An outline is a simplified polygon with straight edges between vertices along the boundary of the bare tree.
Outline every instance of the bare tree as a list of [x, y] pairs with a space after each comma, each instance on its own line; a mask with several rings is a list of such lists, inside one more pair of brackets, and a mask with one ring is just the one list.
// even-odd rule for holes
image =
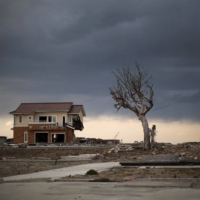
[[151, 148], [150, 144], [150, 138], [148, 120], [147, 122], [146, 116], [147, 112], [153, 107], [153, 94], [154, 96], [153, 88], [153, 84], [151, 84], [151, 82], [152, 76], [148, 74], [148, 72], [140, 67], [136, 62], [136, 65], [134, 69], [127, 67], [129, 66], [123, 67], [122, 71], [118, 70], [115, 72], [113, 72], [117, 80], [117, 86], [112, 88], [108, 88], [110, 89], [110, 93], [115, 101], [116, 101], [116, 104], [114, 104], [115, 107], [118, 111], [121, 107], [126, 108], [127, 108], [134, 112], [142, 123], [144, 135], [144, 148], [147, 149]]

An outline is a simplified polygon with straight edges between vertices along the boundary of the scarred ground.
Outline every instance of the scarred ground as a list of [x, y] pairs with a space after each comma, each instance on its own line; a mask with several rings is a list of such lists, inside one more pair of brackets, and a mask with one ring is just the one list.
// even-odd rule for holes
[[[101, 147], [97, 146], [89, 147], [68, 147], [46, 148], [46, 147], [39, 149], [19, 148], [7, 147], [0, 147], [0, 177], [3, 177], [20, 174], [24, 174], [34, 172], [65, 167], [75, 165], [98, 162], [108, 162], [112, 161], [123, 162], [139, 161], [146, 155], [162, 155], [166, 154], [177, 155], [181, 159], [191, 159], [195, 160], [200, 158], [200, 144], [196, 143], [188, 143], [184, 144], [177, 145], [163, 144], [157, 144], [153, 150], [143, 150], [140, 145], [119, 145], [113, 148], [107, 146]], [[200, 169], [162, 169], [150, 168], [140, 169], [132, 167], [124, 167], [122, 168], [114, 168], [91, 177], [97, 179], [106, 178], [117, 181], [122, 181], [126, 178], [162, 178], [200, 178]], [[74, 155], [79, 155], [81, 154], [99, 154], [91, 160], [86, 159], [74, 161], [66, 160], [62, 158], [63, 156]], [[89, 176], [65, 177], [65, 179], [82, 178], [92, 178]]]

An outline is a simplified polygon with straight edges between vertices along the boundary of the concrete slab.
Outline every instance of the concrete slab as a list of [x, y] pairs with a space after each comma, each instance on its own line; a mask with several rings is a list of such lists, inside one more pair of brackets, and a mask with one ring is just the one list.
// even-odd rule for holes
[[3, 177], [4, 181], [16, 181], [30, 179], [36, 179], [47, 178], [56, 179], [71, 175], [75, 175], [79, 174], [80, 175], [84, 175], [88, 170], [93, 169], [97, 171], [102, 171], [106, 170], [110, 168], [119, 166], [120, 168], [119, 162], [108, 162], [106, 163], [93, 163], [80, 165], [68, 167], [57, 169], [45, 171], [38, 172], [27, 174], [13, 176], [7, 177]]
[[179, 157], [176, 155], [166, 154], [162, 154], [160, 155], [147, 155], [142, 158], [141, 162], [156, 162], [154, 161], [160, 162], [164, 162], [169, 161], [167, 162], [175, 161], [179, 161]]
[[72, 156], [74, 155], [65, 156], [61, 156], [61, 159], [64, 160], [71, 160], [69, 161], [74, 160], [90, 160], [96, 156], [100, 154], [79, 154], [81, 155]]
[[[172, 184], [173, 187], [173, 184], [179, 185], [180, 184], [184, 184], [182, 185], [187, 184], [196, 183], [200, 183], [200, 178], [136, 178], [130, 177], [126, 177], [125, 176], [124, 181], [133, 182], [137, 185], [137, 184], [141, 183], [145, 184], [149, 183], [151, 185], [155, 184], [156, 185], [162, 187], [166, 185], [164, 184]], [[162, 185], [160, 184], [161, 182], [162, 184]]]
[[141, 169], [152, 168], [150, 169], [155, 168], [159, 168], [157, 169], [162, 168], [170, 168], [179, 169], [190, 168], [188, 169], [195, 168], [200, 168], [200, 165], [189, 165], [187, 166], [140, 166], [137, 168]]

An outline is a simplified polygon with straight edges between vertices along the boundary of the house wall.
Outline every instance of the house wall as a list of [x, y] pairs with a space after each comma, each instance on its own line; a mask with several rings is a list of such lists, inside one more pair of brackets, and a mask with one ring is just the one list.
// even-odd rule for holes
[[63, 116], [65, 116], [66, 117], [66, 121], [67, 123], [67, 112], [65, 111], [61, 112], [41, 112], [35, 113], [34, 118], [34, 120], [39, 120], [39, 116], [56, 116], [57, 120], [59, 126], [60, 126], [64, 125], [62, 123]]
[[74, 131], [73, 129], [68, 129], [70, 128], [67, 129], [66, 142], [69, 143], [73, 142], [75, 138]]
[[[29, 121], [33, 120], [33, 115], [15, 115], [14, 118], [15, 126], [20, 127], [27, 126], [29, 122]], [[22, 121], [20, 124], [19, 120], [19, 116], [22, 116]], [[31, 120], [29, 120], [29, 117], [31, 117]]]
[[[70, 124], [69, 122], [68, 113], [64, 111], [62, 112], [40, 112], [36, 113], [33, 115], [14, 115], [14, 119], [15, 125], [13, 126], [20, 127], [28, 126], [29, 122], [34, 121], [39, 121], [39, 116], [56, 116], [59, 127], [60, 126], [64, 125], [62, 124], [63, 116], [65, 116], [65, 121], [69, 123]], [[83, 115], [82, 110], [79, 114], [81, 120], [83, 123]], [[20, 124], [19, 120], [19, 116], [22, 116], [22, 121]], [[31, 119], [28, 118], [31, 117]], [[72, 115], [73, 117], [73, 114]]]
[[80, 113], [79, 112], [80, 119], [82, 122], [83, 124], [83, 114], [82, 109]]
[[[16, 143], [24, 143], [24, 132], [28, 132], [28, 127], [14, 127], [13, 132], [13, 142]], [[29, 135], [28, 136], [29, 138]]]
[[[62, 111], [58, 112], [40, 112], [36, 113], [33, 115], [29, 114], [23, 115], [14, 115], [14, 119], [13, 138], [13, 142], [16, 143], [24, 143], [24, 132], [28, 132], [28, 143], [35, 143], [35, 133], [38, 132], [44, 132], [48, 133], [48, 143], [52, 143], [52, 134], [59, 133], [64, 133], [65, 135], [65, 143], [69, 143], [73, 142], [75, 138], [74, 131], [73, 129], [67, 128], [64, 130], [56, 126], [51, 127], [51, 123], [44, 124], [40, 123], [33, 123], [29, 124], [29, 122], [37, 121], [39, 120], [39, 116], [56, 116], [57, 120], [58, 126], [62, 126], [63, 124], [63, 116], [65, 116], [65, 120], [68, 124], [68, 113], [65, 111]], [[83, 123], [83, 115], [82, 110], [79, 114], [81, 120]], [[22, 121], [20, 124], [19, 120], [19, 116], [22, 116]], [[45, 130], [41, 129], [41, 126], [46, 126]], [[31, 119], [28, 118], [31, 117]]]
[[29, 128], [27, 127], [14, 127], [13, 132], [14, 130], [14, 134], [13, 141], [15, 143], [24, 143], [24, 132], [27, 132], [28, 134], [28, 143], [35, 143], [35, 134], [38, 133], [48, 133], [48, 143], [52, 143], [52, 134], [65, 134], [65, 141], [66, 143], [70, 143], [74, 141], [75, 137], [74, 132], [74, 130], [69, 128], [66, 128], [66, 130], [29, 130]]

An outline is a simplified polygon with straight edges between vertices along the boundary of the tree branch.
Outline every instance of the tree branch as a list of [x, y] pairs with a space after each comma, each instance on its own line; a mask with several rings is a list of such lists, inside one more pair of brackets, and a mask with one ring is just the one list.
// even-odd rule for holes
[[153, 98], [154, 94], [153, 90], [153, 86], [154, 85], [150, 84], [152, 76], [148, 75], [147, 71], [144, 70], [140, 68], [140, 67], [136, 62], [136, 65], [135, 70], [131, 69], [127, 66], [122, 68], [121, 72], [118, 68], [117, 72], [113, 72], [117, 80], [117, 87], [109, 88], [110, 89], [110, 93], [112, 97], [116, 102], [114, 105], [117, 110], [117, 111], [122, 107], [127, 108], [133, 111], [137, 116], [141, 115], [145, 115], [153, 106]]

